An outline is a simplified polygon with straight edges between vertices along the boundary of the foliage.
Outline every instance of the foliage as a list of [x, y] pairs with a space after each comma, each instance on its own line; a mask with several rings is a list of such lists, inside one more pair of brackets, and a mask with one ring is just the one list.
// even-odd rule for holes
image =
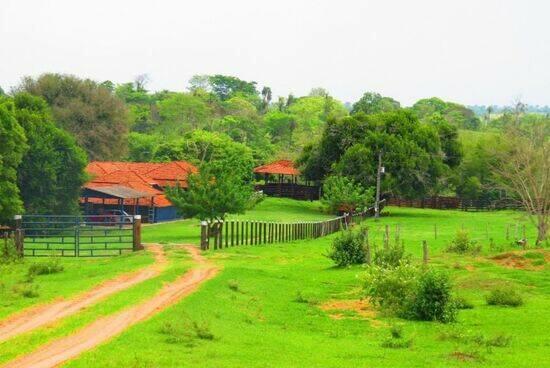
[[466, 309], [472, 309], [475, 307], [474, 306], [471, 301], [461, 296], [457, 296], [453, 298], [453, 301], [457, 309], [461, 310]]
[[177, 187], [165, 190], [168, 197], [172, 202], [184, 215], [210, 221], [219, 220], [224, 220], [228, 213], [243, 213], [246, 209], [252, 194], [252, 189], [251, 185], [243, 181], [242, 176], [228, 165], [224, 165], [220, 163], [220, 166], [208, 165], [201, 166], [199, 173], [188, 176], [188, 189]]
[[493, 147], [494, 160], [491, 166], [491, 170], [496, 184], [499, 188], [514, 196], [530, 216], [531, 220], [536, 223], [538, 232], [536, 241], [538, 245], [547, 239], [550, 222], [550, 142], [548, 138], [550, 131], [550, 118], [540, 120], [536, 120], [533, 125], [524, 127], [512, 126], [507, 129], [502, 145]]
[[520, 293], [515, 289], [511, 287], [500, 287], [492, 290], [486, 297], [486, 301], [488, 305], [508, 306], [513, 307], [517, 307], [523, 305], [523, 299]]
[[390, 338], [385, 339], [381, 344], [382, 347], [387, 348], [395, 349], [408, 348], [412, 346], [413, 339], [405, 339], [403, 335], [403, 330], [402, 326], [398, 325], [393, 325], [390, 329]]
[[452, 287], [448, 274], [431, 269], [422, 273], [418, 281], [418, 283], [412, 303], [408, 306], [411, 317], [414, 319], [429, 321], [437, 321], [445, 323], [454, 321], [456, 317], [457, 309], [453, 301], [451, 294]]
[[112, 94], [110, 90], [89, 79], [80, 79], [71, 75], [53, 74], [44, 74], [35, 79], [30, 77], [25, 77], [17, 90], [27, 92], [34, 95], [43, 97], [51, 107], [54, 120], [59, 126], [73, 135], [78, 143], [87, 153], [91, 160], [112, 160], [122, 158], [127, 149], [128, 114], [124, 103], [117, 97]]
[[473, 111], [462, 105], [451, 102], [446, 102], [438, 98], [434, 97], [433, 98], [421, 99], [414, 104], [411, 109], [418, 117], [420, 119], [424, 121], [429, 121], [434, 114], [439, 114], [450, 124], [458, 128], [475, 130], [479, 129], [480, 123], [481, 123], [479, 119]]
[[353, 213], [353, 212], [366, 210], [373, 202], [374, 190], [373, 188], [365, 189], [360, 185], [345, 177], [339, 176], [330, 176], [325, 181], [323, 185], [323, 192], [322, 203], [328, 207], [330, 211], [334, 213], [341, 212]]
[[181, 133], [208, 126], [212, 118], [210, 108], [202, 98], [189, 93], [173, 93], [168, 97], [158, 102], [158, 113], [164, 122], [162, 130], [167, 134]]
[[78, 147], [74, 139], [66, 132], [56, 127], [50, 115], [48, 106], [42, 98], [25, 93], [19, 93], [14, 98], [16, 117], [25, 132], [29, 146], [17, 171], [17, 181], [24, 204], [27, 213], [70, 214], [78, 212], [78, 200], [80, 195], [81, 187], [87, 179], [84, 170], [87, 162], [84, 151]]
[[26, 143], [25, 132], [16, 119], [15, 108], [13, 102], [0, 98], [0, 224], [8, 223], [12, 220], [14, 215], [22, 212], [23, 208], [23, 204], [20, 198], [19, 189], [16, 183], [17, 175], [17, 169], [21, 162], [28, 147]]
[[455, 319], [457, 310], [451, 295], [451, 285], [448, 275], [431, 269], [424, 271], [407, 263], [402, 263], [396, 267], [388, 268], [377, 266], [370, 267], [367, 273], [365, 287], [367, 295], [386, 312], [404, 318], [430, 321], [451, 322]]
[[30, 276], [46, 275], [58, 273], [63, 271], [64, 267], [59, 262], [56, 258], [55, 260], [37, 263], [32, 263], [29, 267], [27, 274]]
[[361, 233], [349, 229], [341, 232], [334, 240], [328, 257], [334, 261], [339, 267], [365, 263], [366, 259], [366, 251], [364, 247], [364, 239]]
[[371, 114], [385, 112], [394, 111], [400, 109], [400, 103], [392, 98], [390, 97], [384, 97], [377, 93], [373, 92], [366, 92], [358, 101], [354, 103], [351, 112], [354, 114], [360, 112], [367, 114]]
[[477, 246], [475, 241], [470, 239], [469, 231], [464, 230], [458, 230], [454, 238], [451, 242], [447, 248], [447, 251], [462, 254], [474, 252], [475, 253], [479, 252], [479, 247]]
[[299, 161], [303, 167], [306, 177], [311, 180], [319, 180], [331, 174], [346, 176], [367, 187], [376, 186], [378, 155], [382, 152], [382, 161], [386, 171], [382, 178], [382, 191], [405, 197], [414, 197], [427, 195], [437, 190], [438, 180], [442, 178], [448, 168], [444, 162], [439, 134], [437, 127], [421, 124], [414, 115], [406, 111], [398, 111], [369, 115], [358, 113], [353, 116], [328, 122], [318, 147], [308, 148]]
[[410, 259], [410, 255], [405, 254], [405, 250], [404, 243], [400, 244], [398, 242], [394, 243], [388, 243], [388, 246], [380, 249], [375, 253], [374, 260], [374, 264], [384, 268], [394, 268], [400, 265], [405, 263], [409, 263]]
[[18, 261], [22, 259], [21, 255], [18, 253], [14, 242], [11, 238], [6, 240], [0, 240], [0, 264], [9, 264]]

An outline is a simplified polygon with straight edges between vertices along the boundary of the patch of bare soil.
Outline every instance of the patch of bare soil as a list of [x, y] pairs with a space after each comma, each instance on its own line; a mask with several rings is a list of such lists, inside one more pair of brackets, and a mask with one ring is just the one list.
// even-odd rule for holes
[[478, 360], [478, 356], [471, 354], [458, 351], [456, 351], [452, 353], [451, 352], [450, 357], [463, 362], [470, 362]]
[[340, 319], [344, 318], [349, 317], [349, 312], [351, 312], [358, 317], [362, 319], [370, 319], [375, 318], [377, 314], [375, 310], [367, 299], [357, 299], [353, 300], [331, 300], [324, 303], [319, 306], [319, 308], [327, 312], [331, 318], [336, 319]]
[[20, 368], [24, 367], [41, 368], [55, 367], [116, 336], [131, 326], [150, 317], [195, 291], [202, 283], [214, 277], [218, 273], [218, 268], [206, 262], [196, 247], [190, 245], [185, 247], [191, 254], [198, 267], [191, 270], [175, 281], [167, 285], [153, 297], [135, 306], [106, 317], [99, 319], [71, 335], [54, 341], [39, 348], [35, 351], [12, 361], [5, 365], [4, 368]]
[[0, 322], [0, 342], [7, 340], [15, 336], [49, 324], [74, 314], [112, 295], [158, 275], [168, 263], [162, 247], [156, 244], [154, 245], [148, 245], [147, 249], [154, 253], [155, 259], [155, 264], [138, 271], [124, 274], [110, 280], [104, 282], [90, 290], [69, 299], [62, 299], [49, 303], [32, 307], [14, 315]]
[[[533, 262], [534, 260], [530, 258], [525, 258], [524, 254], [530, 251], [514, 251], [504, 253], [491, 257], [494, 262], [504, 267], [509, 268], [525, 270], [540, 270], [544, 269], [544, 265], [534, 265]], [[538, 252], [542, 253], [546, 262], [550, 261], [550, 252], [546, 252], [543, 250], [539, 250]]]

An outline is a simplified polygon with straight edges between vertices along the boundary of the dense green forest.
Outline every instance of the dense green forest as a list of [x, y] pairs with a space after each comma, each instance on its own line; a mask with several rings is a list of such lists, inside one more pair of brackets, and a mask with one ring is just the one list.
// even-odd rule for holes
[[495, 156], [494, 148], [502, 146], [509, 129], [528, 131], [533, 127], [542, 125], [547, 133], [549, 118], [543, 114], [531, 114], [520, 102], [514, 108], [488, 111], [481, 116], [466, 106], [434, 97], [420, 100], [406, 108], [393, 98], [369, 91], [353, 104], [340, 102], [323, 88], [313, 88], [307, 96], [274, 96], [270, 87], [224, 75], [195, 75], [189, 82], [186, 92], [160, 91], [154, 92], [147, 90], [148, 76], [142, 75], [127, 83], [98, 82], [63, 74], [45, 74], [35, 78], [27, 77], [7, 94], [3, 90], [0, 99], [2, 150], [0, 185], [2, 192], [0, 210], [4, 219], [19, 211], [64, 213], [75, 211], [79, 188], [86, 179], [84, 170], [87, 160], [165, 161], [186, 159], [200, 166], [222, 161], [221, 167], [238, 167], [245, 181], [252, 181], [251, 169], [256, 165], [281, 158], [296, 160], [306, 179], [320, 184], [331, 175], [344, 176], [367, 189], [375, 183], [377, 159], [380, 154], [387, 171], [383, 178], [382, 186], [385, 193], [411, 198], [442, 194], [474, 199], [494, 199], [502, 196], [502, 190], [496, 188], [490, 165]]

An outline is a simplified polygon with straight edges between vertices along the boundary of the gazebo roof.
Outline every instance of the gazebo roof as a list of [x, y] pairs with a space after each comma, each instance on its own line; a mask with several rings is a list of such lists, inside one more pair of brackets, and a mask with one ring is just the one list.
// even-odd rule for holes
[[300, 171], [294, 167], [294, 163], [289, 160], [279, 160], [268, 164], [257, 167], [254, 169], [254, 173], [267, 174], [293, 175], [296, 176], [300, 175]]

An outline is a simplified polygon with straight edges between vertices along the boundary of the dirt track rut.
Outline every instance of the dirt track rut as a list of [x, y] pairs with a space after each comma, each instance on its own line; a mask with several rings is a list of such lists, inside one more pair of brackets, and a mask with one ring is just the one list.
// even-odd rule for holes
[[129, 327], [152, 316], [196, 290], [202, 283], [214, 277], [219, 269], [210, 264], [200, 255], [200, 251], [195, 246], [185, 246], [186, 250], [190, 252], [194, 260], [197, 264], [195, 268], [191, 270], [175, 281], [165, 286], [153, 297], [135, 306], [106, 317], [99, 319], [71, 335], [54, 341], [39, 348], [35, 351], [7, 363], [3, 368], [21, 368], [25, 367], [42, 368], [55, 367], [108, 340], [119, 334]]

